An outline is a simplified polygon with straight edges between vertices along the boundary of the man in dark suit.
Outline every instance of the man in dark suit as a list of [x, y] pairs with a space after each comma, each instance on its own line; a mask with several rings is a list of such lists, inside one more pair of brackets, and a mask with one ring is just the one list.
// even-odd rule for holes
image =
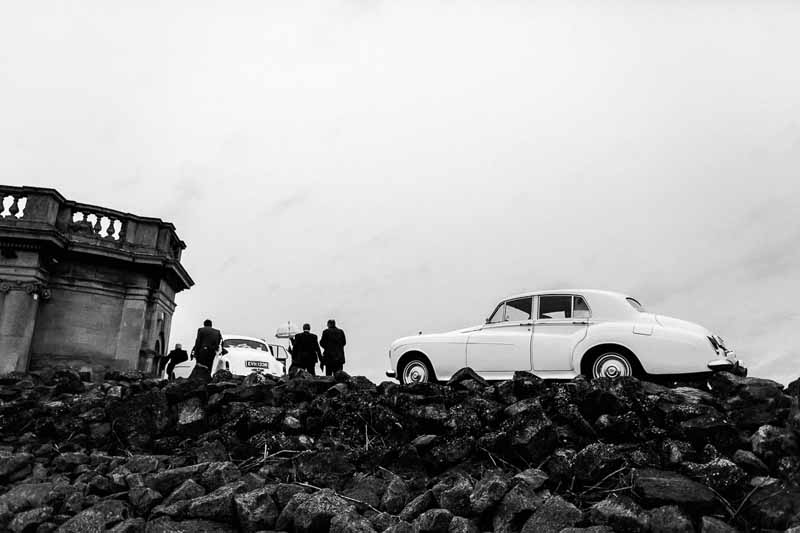
[[182, 349], [182, 344], [176, 344], [174, 349], [167, 354], [167, 361], [166, 372], [169, 380], [174, 380], [174, 369], [177, 364], [188, 360], [188, 355], [186, 351]]
[[214, 359], [222, 342], [222, 336], [220, 331], [212, 327], [212, 321], [207, 319], [204, 323], [203, 327], [198, 330], [193, 352], [196, 363], [189, 379], [199, 380], [208, 383], [211, 379], [211, 370], [213, 366]]
[[315, 376], [315, 367], [321, 356], [321, 353], [317, 336], [310, 332], [310, 324], [304, 324], [302, 333], [296, 334], [293, 341], [292, 360], [292, 368], [302, 368]]
[[325, 368], [326, 375], [330, 376], [343, 369], [345, 362], [344, 347], [346, 343], [345, 333], [341, 329], [337, 328], [335, 320], [331, 319], [327, 322], [328, 328], [323, 331], [320, 343], [324, 351], [322, 362]]

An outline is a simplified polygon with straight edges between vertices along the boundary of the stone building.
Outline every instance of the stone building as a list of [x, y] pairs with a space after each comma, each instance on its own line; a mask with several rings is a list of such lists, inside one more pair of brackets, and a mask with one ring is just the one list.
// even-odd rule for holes
[[177, 236], [174, 225], [156, 218], [143, 217], [68, 200], [51, 188], [0, 186], [0, 345], [0, 372], [35, 370], [45, 366], [65, 365], [98, 371], [103, 368], [134, 369], [155, 373], [168, 344], [176, 293], [191, 287], [194, 283], [179, 261], [186, 244]]

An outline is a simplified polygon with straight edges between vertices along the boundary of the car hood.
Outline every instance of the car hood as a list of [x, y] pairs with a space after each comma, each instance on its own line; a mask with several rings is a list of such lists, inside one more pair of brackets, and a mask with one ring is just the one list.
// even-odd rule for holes
[[710, 331], [706, 328], [698, 324], [688, 321], [672, 317], [661, 315], [654, 315], [655, 320], [663, 327], [672, 329], [676, 329], [694, 333], [700, 335], [707, 336], [711, 335]]
[[391, 348], [395, 348], [401, 346], [409, 344], [414, 344], [424, 342], [450, 342], [474, 331], [480, 328], [482, 326], [475, 326], [467, 328], [439, 333], [414, 335], [400, 338], [396, 340], [392, 343]]

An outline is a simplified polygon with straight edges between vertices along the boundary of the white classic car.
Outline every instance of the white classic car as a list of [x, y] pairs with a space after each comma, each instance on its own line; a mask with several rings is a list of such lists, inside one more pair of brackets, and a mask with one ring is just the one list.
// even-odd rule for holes
[[639, 376], [651, 374], [690, 374], [721, 370], [729, 370], [746, 374], [734, 352], [726, 347], [722, 339], [701, 326], [690, 322], [647, 312], [637, 300], [623, 294], [598, 290], [553, 290], [527, 293], [510, 297], [499, 303], [484, 324], [447, 333], [412, 336], [395, 340], [389, 351], [389, 369], [385, 374], [404, 383], [446, 380], [462, 367], [470, 367], [485, 379], [500, 380], [510, 379], [516, 371], [529, 371], [543, 378], [570, 379], [580, 374], [593, 378], [602, 377]]
[[[277, 344], [268, 344], [259, 338], [237, 335], [223, 335], [222, 354], [218, 354], [214, 361], [212, 376], [217, 370], [224, 369], [230, 371], [233, 375], [245, 376], [253, 372], [264, 373], [279, 377], [286, 373], [285, 363], [289, 355], [284, 347]], [[191, 359], [175, 366], [175, 377], [188, 378], [195, 365], [195, 360]]]

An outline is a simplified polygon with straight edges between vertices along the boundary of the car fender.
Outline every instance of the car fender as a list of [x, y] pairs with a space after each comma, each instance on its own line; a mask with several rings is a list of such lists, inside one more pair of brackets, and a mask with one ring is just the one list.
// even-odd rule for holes
[[650, 329], [638, 329], [647, 333], [636, 333], [637, 322], [608, 322], [590, 325], [584, 341], [577, 346], [574, 355], [574, 369], [580, 369], [581, 361], [585, 354], [597, 346], [605, 344], [614, 344], [622, 346], [634, 354], [645, 372], [649, 374], [664, 374], [708, 371], [707, 362], [715, 356], [707, 338], [697, 332], [665, 327], [656, 324]]
[[393, 347], [391, 354], [391, 366], [398, 374], [401, 370], [398, 366], [402, 357], [409, 352], [419, 352], [425, 355], [433, 368], [435, 377], [440, 380], [447, 380], [458, 370], [466, 366], [466, 335], [438, 335], [432, 338], [423, 339]]

